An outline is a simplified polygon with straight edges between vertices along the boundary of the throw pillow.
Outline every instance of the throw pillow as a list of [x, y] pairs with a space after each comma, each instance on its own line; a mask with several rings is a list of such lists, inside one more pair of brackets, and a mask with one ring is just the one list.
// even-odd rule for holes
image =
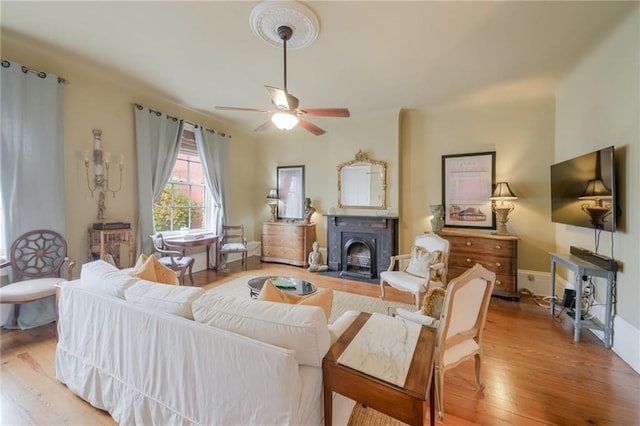
[[442, 256], [442, 252], [437, 250], [432, 252], [429, 251], [423, 247], [419, 246], [413, 246], [409, 263], [405, 269], [406, 273], [423, 278], [437, 279], [436, 271], [430, 271], [430, 266], [440, 262]]
[[[178, 285], [177, 273], [159, 262], [155, 256], [149, 256], [141, 266], [134, 268], [130, 275], [141, 279], [158, 283]], [[140, 262], [139, 258], [138, 262]]]
[[257, 299], [259, 300], [284, 303], [299, 305], [308, 305], [317, 306], [322, 308], [328, 321], [330, 317], [333, 298], [333, 289], [320, 288], [314, 293], [304, 296], [300, 296], [285, 292], [277, 288], [271, 280], [266, 280]]
[[421, 311], [422, 314], [428, 316], [438, 319], [441, 317], [444, 304], [444, 301], [446, 292], [444, 288], [440, 287], [431, 287], [427, 292], [423, 300]]
[[135, 270], [136, 270], [142, 267], [143, 264], [147, 261], [148, 257], [143, 253], [141, 253], [136, 262], [133, 268]]

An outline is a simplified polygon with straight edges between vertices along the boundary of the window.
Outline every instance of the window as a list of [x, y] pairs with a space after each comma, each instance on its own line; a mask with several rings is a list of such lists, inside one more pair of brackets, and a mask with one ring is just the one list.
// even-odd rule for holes
[[200, 157], [195, 143], [194, 130], [185, 125], [178, 156], [171, 176], [159, 197], [154, 202], [154, 223], [156, 231], [172, 231], [203, 230], [207, 228], [207, 214], [211, 204], [205, 182], [203, 169]]

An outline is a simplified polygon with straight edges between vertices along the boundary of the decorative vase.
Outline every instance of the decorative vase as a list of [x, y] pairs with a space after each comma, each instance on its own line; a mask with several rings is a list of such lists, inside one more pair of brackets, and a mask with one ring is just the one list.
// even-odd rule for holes
[[441, 231], [444, 225], [444, 210], [443, 205], [430, 205], [430, 208], [433, 215], [431, 222], [432, 231], [435, 232]]

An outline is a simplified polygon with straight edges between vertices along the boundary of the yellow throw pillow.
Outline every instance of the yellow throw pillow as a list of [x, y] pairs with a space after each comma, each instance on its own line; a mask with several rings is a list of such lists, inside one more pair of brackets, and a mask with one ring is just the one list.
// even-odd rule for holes
[[328, 321], [330, 317], [333, 298], [333, 289], [319, 288], [316, 292], [309, 295], [301, 296], [282, 291], [276, 287], [271, 280], [266, 280], [256, 300], [259, 300], [284, 303], [302, 305], [310, 305], [322, 308]]
[[137, 270], [142, 267], [143, 264], [147, 261], [148, 257], [143, 253], [141, 253], [134, 266], [134, 271]]
[[[136, 263], [136, 268], [129, 275], [145, 280], [159, 283], [176, 285], [178, 284], [178, 280], [176, 272], [168, 268], [158, 261], [158, 259], [154, 256], [149, 256], [141, 266], [137, 267], [138, 263]], [[141, 262], [139, 258], [137, 262]]]
[[441, 317], [446, 293], [445, 289], [438, 287], [434, 287], [429, 289], [424, 298], [421, 310], [422, 314], [428, 316], [438, 319]]

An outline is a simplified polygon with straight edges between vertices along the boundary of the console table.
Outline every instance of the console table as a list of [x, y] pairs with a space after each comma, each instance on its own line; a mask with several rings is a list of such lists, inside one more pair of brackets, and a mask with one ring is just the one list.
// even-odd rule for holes
[[[351, 325], [328, 351], [323, 360], [324, 412], [324, 426], [332, 426], [332, 392], [336, 392], [410, 425], [424, 425], [429, 411], [430, 423], [433, 426], [435, 421], [433, 372], [435, 359], [435, 331], [422, 325], [404, 384], [399, 386], [341, 364], [337, 361], [372, 315], [368, 313], [360, 313]], [[427, 410], [427, 397], [430, 404]]]
[[[612, 270], [608, 270], [588, 262], [574, 255], [566, 254], [550, 253], [551, 261], [551, 296], [550, 310], [553, 318], [555, 311], [555, 288], [556, 264], [560, 264], [574, 273], [574, 282], [576, 294], [575, 313], [573, 321], [574, 325], [574, 342], [579, 342], [581, 327], [583, 326], [604, 331], [604, 344], [605, 348], [610, 349], [612, 345], [612, 327], [613, 311], [612, 306], [613, 294], [613, 290], [616, 280], [616, 272]], [[601, 325], [591, 320], [582, 320], [582, 284], [583, 278], [588, 276], [606, 278], [607, 284], [605, 307], [605, 324]]]

